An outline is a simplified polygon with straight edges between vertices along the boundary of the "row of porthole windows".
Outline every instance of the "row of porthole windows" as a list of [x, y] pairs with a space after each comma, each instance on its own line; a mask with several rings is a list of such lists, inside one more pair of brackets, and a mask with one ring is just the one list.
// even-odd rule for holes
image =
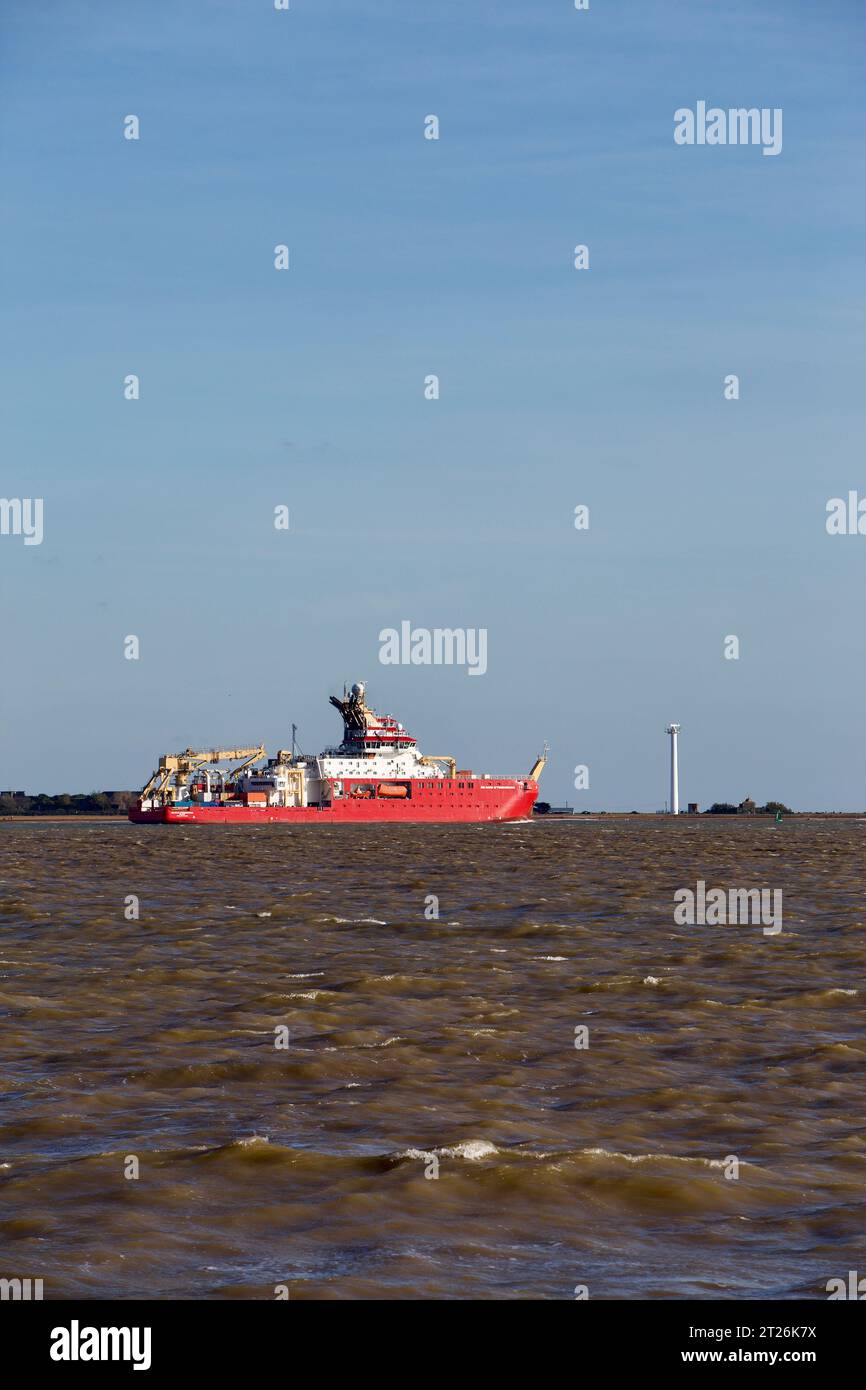
[[[418, 789], [443, 791], [447, 779], [438, 779], [430, 782], [411, 779], [411, 786]], [[458, 782], [456, 785], [458, 790], [465, 791], [463, 790], [471, 789], [471, 785], [463, 782]], [[346, 779], [348, 785], [352, 785], [351, 779]], [[366, 781], [362, 784], [365, 786], [369, 785]]]

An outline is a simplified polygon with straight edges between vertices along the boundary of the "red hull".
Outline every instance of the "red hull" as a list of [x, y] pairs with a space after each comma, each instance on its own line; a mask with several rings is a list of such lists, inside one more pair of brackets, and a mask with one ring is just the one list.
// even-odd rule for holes
[[455, 822], [466, 823], [514, 821], [530, 817], [539, 790], [535, 780], [490, 779], [465, 780], [439, 779], [436, 783], [413, 786], [411, 799], [361, 798], [345, 796], [324, 807], [291, 807], [196, 804], [164, 806], [146, 810], [134, 807], [129, 810], [129, 820], [138, 823], [210, 824], [310, 824]]

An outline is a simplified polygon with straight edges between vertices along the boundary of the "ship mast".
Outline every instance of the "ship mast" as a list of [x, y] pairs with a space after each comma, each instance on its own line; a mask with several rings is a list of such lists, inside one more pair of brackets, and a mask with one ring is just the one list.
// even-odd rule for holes
[[339, 710], [343, 719], [347, 738], [353, 733], [356, 735], [365, 731], [370, 721], [375, 722], [375, 715], [367, 706], [364, 699], [365, 690], [363, 683], [354, 683], [347, 696], [344, 688], [344, 696], [342, 700], [334, 695], [329, 697], [330, 703]]

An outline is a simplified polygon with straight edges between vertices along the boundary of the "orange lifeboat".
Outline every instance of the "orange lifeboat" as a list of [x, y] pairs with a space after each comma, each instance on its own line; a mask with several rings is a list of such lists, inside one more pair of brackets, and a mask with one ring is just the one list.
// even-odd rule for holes
[[406, 798], [410, 792], [406, 784], [382, 783], [378, 787], [378, 796], [381, 798]]

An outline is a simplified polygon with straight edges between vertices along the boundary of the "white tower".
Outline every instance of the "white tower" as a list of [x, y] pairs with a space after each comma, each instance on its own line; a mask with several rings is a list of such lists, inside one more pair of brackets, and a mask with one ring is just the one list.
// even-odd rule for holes
[[670, 735], [671, 741], [670, 795], [670, 807], [672, 814], [679, 815], [678, 755], [678, 734], [682, 725], [678, 723], [672, 723], [666, 729], [666, 733]]

